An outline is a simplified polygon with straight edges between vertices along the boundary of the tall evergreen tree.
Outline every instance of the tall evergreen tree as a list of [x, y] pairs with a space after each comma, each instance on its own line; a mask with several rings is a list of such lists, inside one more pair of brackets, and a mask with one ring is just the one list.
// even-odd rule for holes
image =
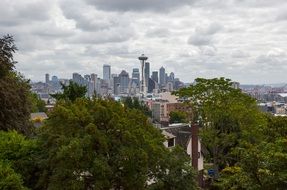
[[14, 129], [20, 132], [28, 134], [32, 132], [32, 126], [29, 121], [31, 108], [31, 103], [29, 99], [30, 90], [29, 81], [27, 80], [21, 75], [14, 70], [15, 63], [16, 63], [13, 59], [13, 54], [17, 49], [14, 43], [13, 36], [7, 35], [0, 39], [0, 109], [0, 130], [5, 130], [5, 131]]

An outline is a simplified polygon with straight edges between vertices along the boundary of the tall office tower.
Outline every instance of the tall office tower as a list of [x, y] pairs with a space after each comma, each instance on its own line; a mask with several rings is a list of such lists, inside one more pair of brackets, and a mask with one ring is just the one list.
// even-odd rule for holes
[[90, 75], [91, 82], [93, 83], [94, 89], [94, 95], [96, 95], [100, 92], [99, 91], [97, 87], [97, 77], [98, 79], [97, 74], [93, 73]]
[[111, 73], [111, 66], [106, 64], [104, 64], [103, 67], [103, 80], [107, 81], [108, 83], [110, 81]]
[[48, 73], [46, 74], [45, 75], [45, 82], [47, 85], [50, 81], [50, 77]]
[[94, 81], [92, 82], [96, 83], [98, 76], [97, 78], [97, 74], [93, 73], [90, 75], [91, 81]]
[[164, 86], [165, 86], [166, 82], [166, 77], [165, 68], [163, 67], [162, 66], [159, 70], [159, 82], [161, 87]]
[[114, 78], [118, 76], [117, 74], [111, 74], [110, 87], [109, 89], [112, 94], [114, 93]]
[[141, 64], [141, 85], [140, 90], [144, 97], [145, 96], [146, 96], [147, 91], [146, 78], [145, 74], [146, 68], [145, 70], [146, 65], [145, 63], [148, 58], [149, 57], [147, 57], [143, 54], [139, 57], [137, 58], [140, 60]]
[[167, 73], [165, 73], [165, 83], [164, 85], [165, 87], [168, 82], [169, 80], [169, 77]]
[[114, 95], [118, 95], [120, 91], [120, 80], [119, 76], [114, 74], [112, 77], [113, 83], [113, 91]]
[[153, 71], [152, 74], [151, 78], [153, 78], [151, 79], [158, 83], [158, 71]]
[[149, 86], [148, 88], [149, 85], [149, 81], [148, 83], [150, 76], [150, 64], [151, 63], [147, 62], [145, 64], [145, 76], [146, 84], [146, 88], [149, 89]]
[[123, 71], [119, 74], [120, 90], [120, 93], [128, 93], [129, 81], [129, 75], [125, 70], [121, 70]]
[[134, 68], [132, 74], [132, 82], [136, 84], [138, 87], [140, 84], [140, 73], [138, 68]]
[[50, 80], [54, 83], [58, 83], [59, 81], [57, 76], [52, 76], [52, 80]]
[[175, 77], [174, 73], [172, 71], [169, 76], [170, 81], [173, 82]]
[[84, 75], [84, 79], [87, 81], [91, 81], [91, 76], [89, 75]]
[[73, 77], [72, 78], [73, 82], [77, 83], [77, 84], [82, 86], [86, 85], [85, 80], [81, 75], [77, 73], [73, 73]]

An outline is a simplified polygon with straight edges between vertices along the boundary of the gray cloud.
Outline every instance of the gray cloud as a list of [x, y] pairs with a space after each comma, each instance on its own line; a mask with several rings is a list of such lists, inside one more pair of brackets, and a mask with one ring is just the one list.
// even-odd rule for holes
[[236, 49], [231, 52], [231, 56], [234, 58], [246, 58], [250, 56], [249, 53]]
[[155, 38], [162, 38], [170, 36], [171, 34], [170, 30], [167, 28], [156, 28], [154, 29], [149, 30], [146, 32], [146, 36], [148, 37]]
[[68, 41], [72, 43], [83, 44], [94, 44], [113, 43], [118, 43], [123, 42], [129, 40], [134, 37], [135, 34], [132, 28], [114, 27], [114, 28], [92, 32], [80, 32], [76, 35], [70, 38]]
[[161, 12], [173, 10], [181, 6], [187, 5], [191, 5], [192, 4], [194, 0], [86, 0], [86, 2], [97, 7], [99, 9], [110, 11], [157, 11]]
[[197, 46], [201, 46], [208, 45], [212, 44], [213, 39], [213, 35], [222, 30], [223, 30], [223, 26], [218, 23], [212, 23], [205, 27], [198, 27], [196, 28], [194, 33], [189, 37], [188, 42], [189, 44]]
[[50, 5], [43, 1], [38, 1], [22, 3], [16, 2], [15, 1], [3, 0], [2, 2], [1, 0], [0, 13], [0, 25], [7, 26], [13, 26], [21, 24], [47, 20], [49, 17], [51, 7]]

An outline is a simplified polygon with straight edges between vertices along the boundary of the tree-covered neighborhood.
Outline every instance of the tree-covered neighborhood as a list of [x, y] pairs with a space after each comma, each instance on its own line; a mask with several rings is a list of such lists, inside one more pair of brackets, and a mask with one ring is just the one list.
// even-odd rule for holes
[[[135, 98], [127, 97], [119, 102], [110, 97], [86, 96], [87, 91], [86, 87], [73, 82], [62, 84], [62, 91], [56, 94], [51, 95], [55, 101], [52, 109], [47, 109], [46, 104], [35, 94], [31, 93], [29, 80], [16, 71], [13, 55], [17, 50], [12, 36], [7, 35], [0, 38], [0, 189], [7, 190], [47, 189], [52, 190], [62, 189], [89, 190], [95, 189], [136, 190], [144, 189], [159, 190], [232, 189], [248, 190], [259, 189], [287, 189], [287, 118], [264, 113], [259, 110], [256, 100], [233, 86], [233, 82], [225, 78], [217, 78], [211, 79], [197, 78], [194, 84], [174, 92], [174, 96], [181, 100], [180, 107], [179, 103], [172, 105], [170, 113], [164, 113], [168, 119], [163, 122], [156, 119], [154, 110], [150, 109], [148, 103]], [[31, 119], [31, 113], [39, 112], [47, 114], [47, 118], [37, 118]], [[155, 127], [161, 124], [165, 127]]]

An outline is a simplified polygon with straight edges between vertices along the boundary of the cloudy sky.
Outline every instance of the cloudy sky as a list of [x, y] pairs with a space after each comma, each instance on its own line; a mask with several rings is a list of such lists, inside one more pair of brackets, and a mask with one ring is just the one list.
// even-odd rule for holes
[[270, 83], [287, 82], [287, 0], [282, 0], [48, 0], [1, 0], [0, 13], [0, 35], [9, 34], [13, 35], [19, 50], [15, 56], [18, 63], [16, 69], [34, 81], [44, 80], [44, 74], [56, 75], [61, 78], [71, 78], [73, 71], [82, 74], [96, 73], [102, 76], [102, 64], [111, 64], [113, 73], [118, 73], [123, 69], [131, 72], [132, 68], [141, 66], [137, 58], [141, 53], [145, 53], [149, 58], [152, 70], [158, 70], [161, 66], [165, 67], [167, 72], [172, 72], [184, 82], [190, 82], [199, 77], [209, 78], [223, 76], [245, 84], [258, 83]]

